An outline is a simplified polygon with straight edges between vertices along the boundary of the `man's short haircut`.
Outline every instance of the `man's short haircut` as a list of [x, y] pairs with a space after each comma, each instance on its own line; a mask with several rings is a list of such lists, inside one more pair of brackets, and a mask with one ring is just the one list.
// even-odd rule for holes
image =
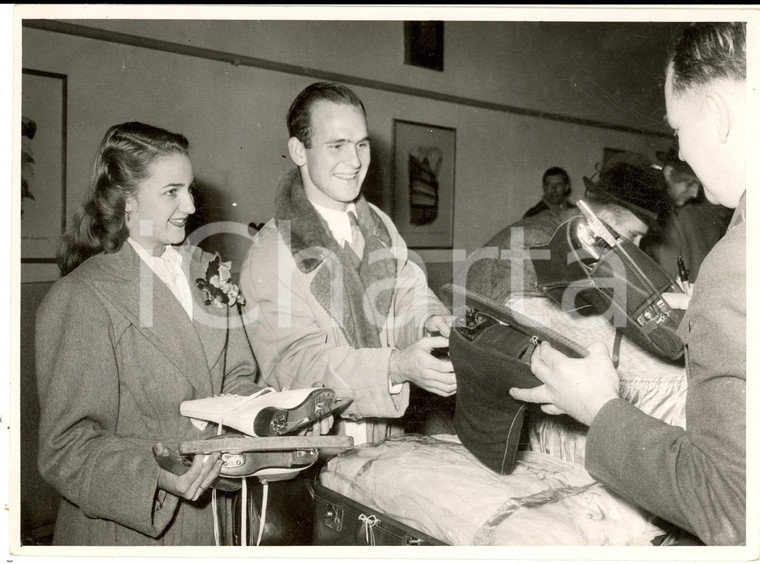
[[746, 81], [746, 23], [719, 22], [721, 23], [694, 23], [683, 32], [668, 58], [668, 63], [673, 68], [672, 87], [674, 93], [680, 94], [689, 89], [701, 87], [716, 80], [727, 79], [738, 81]]
[[545, 182], [547, 177], [552, 176], [558, 175], [563, 177], [564, 182], [568, 185], [570, 185], [570, 178], [567, 172], [563, 168], [555, 166], [548, 169], [544, 172], [542, 179], [542, 183]]
[[361, 109], [366, 118], [366, 111], [362, 102], [356, 94], [346, 86], [332, 82], [318, 82], [310, 85], [299, 94], [292, 103], [287, 114], [287, 124], [289, 136], [297, 138], [307, 148], [311, 148], [312, 129], [311, 124], [311, 107], [320, 102], [329, 102], [350, 105]]

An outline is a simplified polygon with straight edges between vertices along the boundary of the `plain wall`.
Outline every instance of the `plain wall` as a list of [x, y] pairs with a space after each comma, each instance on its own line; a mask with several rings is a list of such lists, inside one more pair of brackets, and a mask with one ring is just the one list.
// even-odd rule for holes
[[[194, 171], [200, 188], [199, 211], [207, 221], [233, 221], [244, 234], [248, 222], [262, 223], [273, 216], [276, 181], [293, 166], [287, 154], [284, 116], [293, 97], [315, 79], [292, 73], [268, 70], [54, 32], [23, 28], [23, 67], [68, 75], [67, 213], [69, 217], [84, 198], [92, 160], [102, 134], [110, 125], [134, 119], [183, 133], [190, 139]], [[445, 22], [446, 66], [444, 73], [403, 65], [403, 22], [284, 22], [78, 21], [84, 25], [268, 59], [486, 100], [603, 121], [615, 118], [623, 125], [632, 114], [616, 111], [626, 107], [626, 97], [610, 91], [605, 99], [589, 95], [592, 71], [605, 59], [608, 65], [620, 64], [611, 52], [583, 57], [579, 47], [599, 49], [599, 43], [569, 24], [556, 25], [549, 30], [566, 36], [540, 50], [526, 38], [546, 29], [529, 22], [495, 23]], [[668, 145], [665, 133], [657, 135], [570, 123], [358, 86], [353, 88], [367, 106], [373, 160], [364, 188], [369, 199], [389, 211], [393, 205], [391, 149], [394, 118], [456, 129], [454, 248], [471, 253], [500, 229], [514, 221], [540, 198], [542, 172], [551, 165], [566, 167], [574, 184], [573, 200], [583, 195], [583, 176], [591, 176], [606, 147], [639, 151], [652, 155]], [[637, 77], [645, 86], [635, 87], [628, 97], [639, 111], [640, 127], [650, 126], [663, 116], [658, 103], [646, 104], [642, 92], [662, 93], [650, 55], [651, 70], [638, 74], [626, 66], [624, 74]], [[238, 268], [249, 240], [243, 235], [207, 240]], [[50, 279], [51, 266], [24, 265], [21, 280]], [[422, 259], [430, 263], [451, 261], [451, 250], [418, 251]], [[656, 24], [638, 24], [643, 33], [656, 35]], [[534, 48], [517, 50], [519, 41]], [[506, 60], [505, 52], [516, 54], [516, 60]]]
[[203, 48], [418, 88], [526, 109], [668, 132], [662, 117], [665, 111], [662, 90], [667, 49], [674, 35], [688, 24], [673, 22], [567, 22], [509, 21], [444, 21], [444, 67], [442, 72], [404, 64], [404, 23], [399, 21], [228, 21], [72, 20], [71, 23], [179, 44]]

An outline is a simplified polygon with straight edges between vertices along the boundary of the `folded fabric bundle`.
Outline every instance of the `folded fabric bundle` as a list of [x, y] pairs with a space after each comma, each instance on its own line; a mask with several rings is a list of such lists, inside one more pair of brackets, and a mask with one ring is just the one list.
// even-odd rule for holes
[[497, 474], [481, 463], [452, 434], [429, 437], [418, 435], [403, 435], [378, 444], [363, 445], [332, 458], [320, 474], [320, 481], [326, 487], [451, 545], [539, 546], [568, 545], [645, 545], [664, 532], [650, 522], [650, 515], [617, 496], [598, 483], [580, 466], [542, 453], [526, 451], [519, 452], [513, 472], [508, 475]]

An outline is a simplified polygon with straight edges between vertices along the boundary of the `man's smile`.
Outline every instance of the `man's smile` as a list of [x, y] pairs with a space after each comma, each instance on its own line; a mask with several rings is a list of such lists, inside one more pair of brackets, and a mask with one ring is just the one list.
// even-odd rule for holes
[[341, 180], [348, 181], [355, 180], [358, 176], [359, 172], [358, 170], [352, 173], [334, 173], [334, 176]]

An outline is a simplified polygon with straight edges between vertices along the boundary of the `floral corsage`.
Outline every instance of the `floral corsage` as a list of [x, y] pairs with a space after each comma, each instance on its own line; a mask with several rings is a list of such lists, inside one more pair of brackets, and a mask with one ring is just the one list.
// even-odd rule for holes
[[246, 302], [237, 285], [230, 282], [230, 277], [231, 262], [223, 262], [217, 252], [214, 257], [207, 266], [205, 279], [201, 278], [196, 279], [196, 286], [205, 293], [206, 297], [204, 301], [205, 305], [215, 304], [218, 308], [231, 307], [236, 304], [245, 305]]

